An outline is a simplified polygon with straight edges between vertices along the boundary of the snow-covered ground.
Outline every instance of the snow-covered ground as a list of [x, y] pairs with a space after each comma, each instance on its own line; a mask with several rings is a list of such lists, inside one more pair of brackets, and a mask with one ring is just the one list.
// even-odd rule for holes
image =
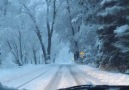
[[94, 68], [90, 66], [83, 65], [67, 64], [52, 64], [50, 65], [39, 65], [35, 66], [33, 65], [21, 67], [14, 68], [1, 68], [0, 71], [0, 82], [4, 85], [10, 87], [21, 89], [34, 90], [52, 90], [60, 88], [64, 88], [79, 85], [87, 85], [91, 84], [96, 85], [129, 85], [129, 75], [118, 73], [113, 73], [105, 71], [102, 71], [96, 68]]
[[110, 85], [129, 85], [129, 75], [120, 73], [117, 73], [113, 72], [115, 73], [112, 72], [102, 71], [97, 68], [95, 68], [88, 66], [84, 65], [86, 66], [83, 65], [82, 66], [78, 66], [78, 68], [82, 70], [86, 73], [92, 77], [93, 77], [97, 78], [103, 82], [105, 82], [105, 84]]

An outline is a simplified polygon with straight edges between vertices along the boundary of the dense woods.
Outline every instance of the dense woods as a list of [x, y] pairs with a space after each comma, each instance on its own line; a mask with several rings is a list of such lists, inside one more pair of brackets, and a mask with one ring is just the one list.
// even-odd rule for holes
[[1, 0], [0, 7], [0, 65], [4, 65], [13, 64], [20, 66], [31, 64], [48, 64], [55, 63], [58, 55], [60, 51], [64, 46], [64, 44], [69, 46], [69, 52], [73, 53], [74, 62], [78, 64], [91, 64], [103, 70], [107, 70], [111, 71], [113, 70], [122, 72], [126, 72], [129, 67], [129, 39], [128, 41], [129, 35], [129, 27], [128, 23], [129, 19], [129, 11], [128, 13], [129, 5], [129, 0]]

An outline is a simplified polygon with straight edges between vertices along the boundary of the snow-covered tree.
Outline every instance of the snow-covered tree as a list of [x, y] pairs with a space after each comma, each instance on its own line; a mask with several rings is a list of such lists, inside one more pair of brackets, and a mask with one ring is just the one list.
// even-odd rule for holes
[[[61, 8], [67, 8], [61, 11], [63, 12], [60, 15], [61, 20], [63, 20], [63, 23], [59, 22], [57, 27], [60, 28], [58, 32], [60, 35], [60, 36], [62, 39], [63, 40], [70, 42], [70, 50], [74, 55], [74, 60], [79, 63], [80, 62], [79, 58], [79, 53], [83, 51], [84, 52], [89, 53], [89, 52], [93, 54], [94, 53], [95, 55], [95, 44], [96, 32], [97, 24], [96, 26], [97, 20], [95, 15], [99, 9], [98, 3], [101, 1], [84, 0], [76, 0], [70, 1], [72, 0], [66, 0], [66, 2], [62, 5], [65, 5]], [[89, 46], [93, 47], [92, 48], [92, 50], [89, 50]], [[93, 57], [96, 55], [91, 56]]]
[[[129, 56], [128, 55], [129, 49], [128, 47], [129, 43], [128, 39], [129, 35], [128, 16], [128, 9], [129, 1], [127, 0], [103, 0], [101, 3], [101, 9], [98, 14], [97, 14], [100, 21], [99, 21], [101, 25], [98, 28], [98, 38], [99, 42], [98, 46], [99, 52], [98, 52], [100, 60], [100, 68], [103, 68], [108, 70], [117, 69], [122, 70], [120, 69], [125, 70], [127, 69], [127, 65]], [[101, 52], [101, 56], [100, 54]]]

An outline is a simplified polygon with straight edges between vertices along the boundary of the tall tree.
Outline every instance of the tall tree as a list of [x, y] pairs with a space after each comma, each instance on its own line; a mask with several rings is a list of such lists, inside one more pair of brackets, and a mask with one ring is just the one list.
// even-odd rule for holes
[[[48, 61], [51, 60], [51, 52], [52, 42], [52, 38], [54, 30], [54, 26], [56, 21], [57, 13], [59, 7], [57, 5], [57, 0], [46, 0], [47, 7], [46, 16], [46, 23], [48, 36], [48, 40], [47, 53], [47, 59]], [[60, 5], [62, 2], [58, 5], [60, 6]], [[51, 18], [52, 16], [52, 20]]]
[[[72, 12], [70, 7], [70, 3], [69, 0], [66, 0], [67, 4], [67, 10], [70, 23], [70, 27], [72, 32], [72, 36], [73, 38], [76, 34], [76, 33], [80, 31], [80, 26], [78, 26], [78, 30], [76, 30], [72, 22], [73, 18], [72, 16]], [[73, 47], [76, 48], [74, 52], [73, 51], [74, 55], [74, 61], [75, 59], [76, 63], [79, 58], [79, 48], [78, 50], [79, 46], [78, 48], [78, 42], [75, 40], [71, 40], [73, 44]]]
[[26, 5], [22, 3], [22, 4], [26, 11], [26, 14], [28, 14], [33, 22], [35, 26], [35, 32], [39, 40], [40, 44], [42, 48], [43, 55], [45, 60], [45, 64], [47, 64], [46, 59], [47, 61], [46, 51], [45, 46], [43, 42], [42, 35], [40, 31], [40, 29], [36, 20], [35, 16], [34, 16]]
[[[24, 47], [23, 49], [24, 43], [22, 42], [22, 38], [23, 38], [21, 33], [22, 32], [18, 31], [17, 39], [13, 39], [15, 38], [13, 36], [12, 39], [6, 38], [5, 40], [5, 44], [8, 46], [9, 50], [10, 52], [11, 50], [11, 52], [14, 56], [15, 57], [15, 61], [14, 62], [20, 66], [22, 66], [24, 64], [23, 57], [24, 53], [23, 55]], [[16, 34], [17, 34], [17, 33], [16, 32]]]
[[128, 23], [128, 18], [127, 18], [129, 14], [128, 10], [128, 6], [129, 4], [128, 0], [103, 0], [101, 3], [101, 9], [98, 13], [98, 18], [100, 19], [99, 23], [101, 24], [99, 28], [98, 29], [98, 38], [101, 45], [99, 45], [99, 49], [100, 53], [102, 53], [100, 61], [100, 67], [109, 70], [113, 70], [111, 69], [117, 70], [117, 69], [121, 71], [121, 69], [126, 70], [127, 65], [129, 56], [128, 57], [129, 48], [126, 47], [129, 45], [127, 38], [129, 36]]

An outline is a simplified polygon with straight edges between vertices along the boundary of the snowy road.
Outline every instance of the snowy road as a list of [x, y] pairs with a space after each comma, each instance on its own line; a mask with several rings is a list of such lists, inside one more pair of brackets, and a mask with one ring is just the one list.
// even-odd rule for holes
[[[0, 74], [0, 82], [4, 85], [11, 87], [17, 88], [20, 89], [24, 89], [22, 88], [29, 90], [54, 90], [56, 89], [69, 87], [79, 85], [93, 84], [96, 85], [105, 85], [103, 84], [110, 85], [128, 85], [129, 79], [128, 75], [111, 73], [103, 71], [98, 70], [98, 69], [87, 66], [80, 65], [76, 65], [58, 64], [54, 64], [52, 65], [40, 66], [34, 67], [22, 68], [14, 69], [14, 73], [13, 71], [8, 72], [10, 71], [6, 70], [7, 71], [2, 73], [5, 73], [1, 76]], [[3, 71], [1, 70], [0, 70], [1, 73]], [[120, 80], [118, 80], [119, 77]], [[117, 78], [116, 77], [117, 75]], [[116, 82], [118, 83], [115, 83]]]

